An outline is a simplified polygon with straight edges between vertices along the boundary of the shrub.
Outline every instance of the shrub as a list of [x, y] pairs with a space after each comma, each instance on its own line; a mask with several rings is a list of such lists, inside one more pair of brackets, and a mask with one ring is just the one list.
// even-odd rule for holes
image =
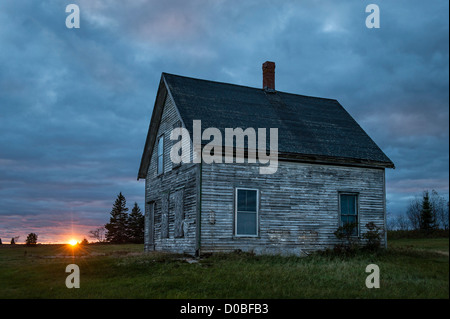
[[368, 231], [364, 233], [362, 237], [366, 240], [365, 245], [364, 247], [369, 250], [376, 250], [380, 248], [381, 244], [382, 235], [384, 234], [383, 228], [379, 227], [373, 222], [370, 222], [365, 225], [368, 230]]
[[342, 242], [334, 246], [334, 251], [338, 253], [350, 253], [356, 250], [359, 246], [359, 242], [358, 238], [355, 233], [357, 225], [356, 223], [347, 223], [342, 226], [338, 227], [338, 229], [333, 234]]

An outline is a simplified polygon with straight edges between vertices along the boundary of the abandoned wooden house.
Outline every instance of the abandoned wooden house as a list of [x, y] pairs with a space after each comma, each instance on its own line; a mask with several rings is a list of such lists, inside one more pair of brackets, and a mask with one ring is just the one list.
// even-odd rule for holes
[[[192, 78], [162, 73], [138, 174], [138, 179], [145, 179], [145, 249], [167, 251], [198, 255], [204, 253], [240, 250], [263, 254], [301, 254], [331, 246], [338, 243], [334, 233], [339, 226], [349, 222], [357, 223], [356, 236], [361, 237], [367, 230], [365, 226], [370, 220], [383, 229], [386, 224], [385, 168], [395, 168], [393, 163], [340, 104], [337, 100], [292, 94], [275, 90], [275, 63], [267, 62], [263, 64], [263, 88], [255, 88]], [[170, 157], [171, 148], [177, 141], [170, 139], [173, 128], [183, 128], [193, 137], [193, 122], [199, 119], [204, 128], [216, 128], [223, 134], [226, 128], [278, 128], [277, 170], [271, 174], [261, 174], [259, 169], [262, 164], [250, 161], [229, 163], [221, 161], [206, 162], [202, 160], [174, 163]], [[209, 141], [202, 139], [201, 146], [206, 145]]]

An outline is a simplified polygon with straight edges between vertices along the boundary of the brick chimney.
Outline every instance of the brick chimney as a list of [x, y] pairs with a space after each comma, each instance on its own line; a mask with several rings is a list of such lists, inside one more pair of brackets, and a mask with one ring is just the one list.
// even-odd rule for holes
[[274, 62], [266, 61], [266, 62], [262, 64], [263, 76], [263, 89], [266, 91], [270, 92], [274, 92], [275, 90], [275, 64]]

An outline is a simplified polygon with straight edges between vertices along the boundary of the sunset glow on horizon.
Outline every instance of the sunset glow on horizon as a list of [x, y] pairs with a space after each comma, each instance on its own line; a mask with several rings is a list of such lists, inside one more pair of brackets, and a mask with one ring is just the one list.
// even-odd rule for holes
[[72, 239], [68, 241], [69, 245], [74, 246], [78, 244], [78, 242], [74, 239]]

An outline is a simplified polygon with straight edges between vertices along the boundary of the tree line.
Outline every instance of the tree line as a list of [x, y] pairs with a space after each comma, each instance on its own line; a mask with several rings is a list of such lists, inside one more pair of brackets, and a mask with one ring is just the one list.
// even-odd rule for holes
[[[36, 233], [29, 233], [25, 241], [26, 245], [30, 245], [29, 246], [37, 244], [37, 239], [38, 237]], [[12, 237], [10, 243], [12, 245], [16, 244], [20, 236], [15, 236], [17, 237]], [[2, 245], [2, 241], [0, 237], [0, 245]]]
[[[110, 212], [110, 221], [104, 225], [88, 232], [90, 237], [98, 242], [106, 242], [118, 244], [129, 243], [144, 243], [144, 216], [136, 201], [129, 214], [129, 209], [126, 205], [126, 197], [120, 192], [117, 197]], [[29, 233], [24, 243], [30, 246], [36, 245], [38, 237], [36, 233]], [[19, 236], [12, 238], [10, 244], [16, 244], [18, 240]], [[86, 237], [78, 244], [88, 244]], [[3, 243], [0, 237], [0, 245]]]
[[395, 217], [390, 216], [387, 222], [388, 230], [416, 230], [426, 232], [432, 232], [435, 230], [440, 229], [449, 230], [449, 202], [435, 190], [430, 191], [424, 190], [421, 196], [417, 196], [412, 200], [410, 202], [405, 212]]
[[90, 232], [92, 237], [93, 237], [100, 241], [104, 241], [117, 244], [126, 243], [144, 243], [144, 217], [136, 201], [130, 213], [128, 213], [129, 209], [126, 205], [126, 200], [124, 195], [120, 192], [115, 201], [111, 210], [109, 223], [104, 225], [104, 231], [100, 228]]

